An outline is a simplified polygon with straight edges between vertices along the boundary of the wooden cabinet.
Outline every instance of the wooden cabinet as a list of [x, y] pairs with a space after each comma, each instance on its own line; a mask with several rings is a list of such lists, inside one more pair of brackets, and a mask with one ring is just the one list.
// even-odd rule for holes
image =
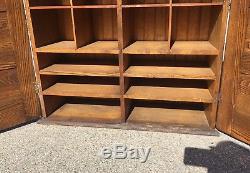
[[205, 129], [215, 128], [217, 104], [221, 67], [221, 58], [223, 50], [227, 15], [227, 3], [221, 0], [215, 1], [181, 1], [175, 0], [141, 1], [118, 0], [98, 1], [71, 0], [65, 1], [49, 1], [27, 0], [26, 5], [38, 77], [40, 75], [43, 116], [56, 121], [77, 121], [103, 123], [113, 123], [144, 124], [167, 126], [176, 126], [192, 128], [201, 127]]
[[[127, 128], [134, 127], [166, 129], [172, 128], [179, 132], [186, 132], [199, 133], [217, 128], [230, 134], [227, 130], [242, 131], [249, 136], [249, 119], [245, 116], [248, 112], [247, 106], [243, 102], [250, 103], [248, 84], [248, 58], [249, 40], [247, 30], [247, 22], [248, 8], [244, 7], [248, 1], [244, 0], [232, 0], [232, 11], [230, 1], [221, 0], [93, 0], [25, 0], [25, 5], [34, 61], [36, 79], [39, 85], [39, 96], [44, 122], [62, 123], [64, 124], [85, 123], [110, 127]], [[238, 86], [236, 103], [224, 103], [233, 99], [234, 92]], [[239, 73], [238, 77], [228, 79], [228, 74], [233, 74], [232, 69]], [[225, 117], [226, 112], [230, 108], [236, 114]], [[240, 15], [236, 10], [241, 10]], [[244, 37], [244, 43], [240, 42]], [[236, 31], [240, 33], [235, 35]], [[244, 51], [240, 48], [244, 47]]]

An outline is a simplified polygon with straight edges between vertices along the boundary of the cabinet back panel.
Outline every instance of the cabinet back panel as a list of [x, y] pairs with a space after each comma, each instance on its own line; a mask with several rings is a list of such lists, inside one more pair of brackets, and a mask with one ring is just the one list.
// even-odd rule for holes
[[173, 9], [172, 39], [178, 41], [208, 41], [216, 24], [217, 20], [219, 20], [219, 15], [218, 11], [216, 7], [178, 7]]

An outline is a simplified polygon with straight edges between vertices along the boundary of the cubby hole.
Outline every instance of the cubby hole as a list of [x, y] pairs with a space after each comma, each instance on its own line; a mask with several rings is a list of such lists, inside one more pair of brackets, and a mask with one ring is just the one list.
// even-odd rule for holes
[[123, 44], [124, 48], [123, 53], [126, 54], [165, 54], [169, 53], [169, 44], [168, 40], [169, 28], [169, 7], [158, 8], [154, 8], [150, 7], [151, 8], [124, 8], [122, 14], [123, 12]]
[[74, 123], [121, 123], [121, 118], [120, 101], [116, 99], [111, 99], [89, 98], [72, 97], [50, 96], [44, 96], [44, 99], [46, 107], [46, 113], [48, 117], [47, 120], [51, 121], [60, 122], [65, 122], [63, 121]]
[[69, 9], [51, 9], [49, 10], [31, 10], [31, 14], [34, 34], [36, 49], [37, 52], [64, 52], [71, 51], [77, 48], [74, 39], [73, 25], [72, 21], [71, 10]]
[[118, 54], [119, 52], [118, 46], [117, 21], [117, 13], [116, 9], [74, 9], [75, 28], [76, 34], [76, 41], [78, 49], [78, 52], [83, 53], [95, 53]]
[[29, 5], [30, 7], [43, 6], [71, 6], [70, 0], [29, 0]]
[[160, 101], [138, 100], [129, 100], [131, 108], [127, 121], [130, 124], [138, 124], [147, 126], [148, 125], [155, 127], [159, 126], [164, 127], [169, 127], [173, 126], [187, 128], [194, 128], [206, 130], [210, 130], [210, 128], [206, 116], [205, 110], [208, 105], [201, 103], [190, 103], [176, 102]]
[[169, 0], [122, 0], [122, 4], [126, 5], [130, 5], [134, 4], [132, 5], [141, 4], [169, 4]]
[[86, 76], [115, 77], [119, 77], [120, 75], [119, 64], [119, 60], [117, 55], [104, 55], [82, 54], [52, 54], [44, 53], [40, 53], [39, 52], [38, 57], [40, 72], [41, 75], [50, 75], [54, 76], [58, 75], [67, 76]]
[[222, 36], [221, 35], [222, 13], [222, 6], [213, 6], [195, 7], [189, 6], [191, 7], [173, 7], [172, 27], [171, 44], [172, 48], [171, 49], [171, 54], [196, 55], [218, 55]]
[[73, 4], [74, 6], [89, 5], [115, 5], [117, 4], [117, 0], [90, 0], [92, 1], [86, 0], [73, 0]]
[[73, 97], [94, 98], [106, 98], [119, 99], [120, 97], [120, 93], [119, 78], [117, 77], [110, 78], [110, 77], [90, 77], [68, 76], [61, 76], [41, 75], [41, 84], [42, 82], [43, 95], [48, 96], [56, 96]]
[[125, 77], [129, 77], [131, 78], [135, 77], [148, 78], [158, 78], [181, 79], [190, 79], [205, 80], [214, 81], [216, 77], [215, 73], [211, 67], [211, 65], [215, 58], [208, 56], [194, 56], [172, 55], [128, 55], [124, 57], [124, 58], [127, 63], [124, 74]]
[[186, 6], [184, 5], [193, 6], [204, 6], [219, 5], [223, 5], [223, 0], [174, 0], [172, 1], [174, 6], [176, 5], [177, 6]]

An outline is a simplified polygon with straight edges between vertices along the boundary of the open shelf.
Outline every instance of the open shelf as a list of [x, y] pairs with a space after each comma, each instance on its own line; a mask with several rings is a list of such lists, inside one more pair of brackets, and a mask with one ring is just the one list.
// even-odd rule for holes
[[76, 51], [76, 45], [74, 41], [62, 41], [60, 42], [59, 42], [51, 44], [41, 47], [37, 48], [36, 51], [42, 53], [40, 52], [49, 53], [75, 53]]
[[173, 109], [159, 108], [138, 107], [135, 107], [129, 117], [128, 120], [129, 123], [138, 123], [154, 125], [152, 124], [158, 124], [166, 126], [183, 126], [195, 128], [204, 128], [209, 129], [209, 126], [204, 111], [194, 110]]
[[121, 117], [120, 106], [97, 105], [84, 104], [65, 104], [57, 110], [48, 117], [48, 120], [55, 121], [59, 121], [80, 122], [93, 122], [112, 123], [118, 123], [121, 121]]
[[54, 64], [42, 70], [40, 70], [40, 74], [45, 75], [66, 75], [85, 76], [104, 76], [119, 77], [120, 75], [119, 68], [118, 66], [98, 65], [80, 65], [62, 64]]
[[125, 5], [140, 5], [147, 4], [151, 5], [156, 4], [169, 4], [169, 0], [139, 0], [135, 1], [131, 0], [122, 0], [122, 4]]
[[215, 48], [210, 42], [206, 41], [175, 41], [171, 49], [171, 54], [182, 55], [218, 55], [219, 53], [218, 49]]
[[73, 23], [72, 19], [71, 10], [69, 9], [51, 9], [49, 10], [31, 10], [31, 15], [35, 40], [35, 44], [38, 52], [70, 52], [75, 49], [76, 49], [76, 45], [74, 41]]
[[200, 6], [222, 6], [224, 4], [223, 1], [224, 0], [199, 0], [201, 1], [197, 0], [199, 1], [195, 0], [173, 0], [173, 7], [187, 7], [191, 6], [189, 7]]
[[30, 7], [45, 6], [58, 6], [56, 7], [65, 6], [71, 6], [70, 0], [29, 0], [29, 5]]
[[117, 9], [109, 9], [74, 9], [74, 13], [75, 29], [77, 48], [79, 48], [77, 51], [80, 53], [104, 53], [117, 54], [119, 53], [118, 44], [117, 21]]
[[87, 6], [94, 5], [115, 5], [117, 4], [117, 0], [90, 0], [92, 1], [88, 0], [74, 0], [72, 1], [74, 6], [82, 6], [89, 5]]
[[123, 53], [128, 54], [168, 54], [169, 52], [168, 48], [169, 42], [167, 41], [137, 41], [131, 44], [131, 45], [124, 49]]
[[120, 98], [120, 87], [117, 85], [106, 85], [86, 84], [77, 84], [61, 83], [57, 83], [44, 91], [43, 90], [43, 95], [60, 96], [82, 97], [99, 98]]
[[168, 40], [169, 32], [169, 7], [163, 8], [159, 8], [152, 7], [148, 8], [123, 8], [123, 21], [125, 21], [123, 27], [123, 53], [126, 54], [168, 54], [169, 52], [170, 44]]
[[77, 50], [77, 53], [95, 53], [112, 54], [119, 54], [118, 41], [97, 41], [95, 42], [90, 44], [82, 47]]
[[214, 72], [209, 68], [188, 67], [171, 67], [151, 66], [130, 66], [126, 71], [124, 74], [125, 77], [135, 77], [154, 78], [169, 78], [186, 79], [190, 79], [209, 80], [215, 80], [216, 77], [215, 76]]
[[161, 87], [141, 86], [131, 86], [127, 92], [124, 97], [129, 99], [150, 100], [174, 101], [185, 102], [192, 102], [207, 103], [211, 103], [213, 102], [213, 98], [210, 93], [208, 89], [190, 88], [183, 88], [165, 87]]

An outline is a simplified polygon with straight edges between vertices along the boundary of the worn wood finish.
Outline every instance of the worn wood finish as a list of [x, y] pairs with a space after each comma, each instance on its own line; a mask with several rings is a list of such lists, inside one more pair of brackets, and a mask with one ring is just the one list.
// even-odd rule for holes
[[250, 32], [250, 24], [249, 19], [250, 13], [249, 9], [250, 5], [249, 1], [245, 0], [232, 0], [232, 9], [228, 35], [228, 41], [226, 49], [225, 62], [223, 68], [223, 76], [221, 84], [221, 101], [219, 105], [217, 121], [216, 125], [218, 129], [249, 144], [250, 144], [250, 112], [249, 108], [250, 98], [250, 91], [249, 84], [250, 78], [249, 74], [250, 69], [249, 62], [250, 52], [248, 51], [249, 47]]
[[203, 129], [204, 128], [209, 129], [209, 126], [206, 117], [205, 112], [201, 111], [174, 109], [150, 108], [136, 107], [135, 107], [132, 112], [130, 118], [129, 116], [128, 122], [135, 123], [151, 124], [155, 124], [155, 123], [164, 125], [168, 126], [169, 125], [173, 125], [186, 126], [199, 128]]
[[[134, 100], [142, 100], [142, 102], [160, 100], [173, 105], [177, 102], [184, 103], [188, 102], [192, 105], [201, 104], [203, 118], [205, 113], [210, 126], [214, 129], [218, 84], [220, 80], [220, 64], [224, 41], [224, 26], [226, 18], [225, 12], [227, 2], [220, 0], [192, 1], [184, 0], [152, 0], [138, 1], [116, 0], [104, 1], [100, 0], [88, 1], [71, 0], [69, 5], [67, 1], [56, 1], [53, 5], [46, 1], [42, 4], [29, 4], [30, 0], [26, 0], [29, 25], [34, 53], [37, 74], [41, 75], [41, 81], [44, 91], [39, 93], [45, 97], [45, 102], [42, 101], [42, 111], [49, 107], [49, 114], [44, 111], [44, 115], [49, 116], [52, 111], [67, 103], [76, 97], [103, 99], [120, 99], [120, 121], [124, 122], [130, 117], [134, 106]], [[83, 61], [90, 53], [100, 57], [106, 55], [117, 59], [111, 59], [109, 64], [104, 63], [104, 58], [100, 60], [94, 59], [88, 63]], [[47, 19], [46, 12], [50, 17], [48, 28], [42, 31], [38, 22]], [[156, 105], [156, 111], [162, 115], [171, 109], [160, 108], [163, 104]], [[52, 102], [47, 97], [52, 97], [57, 101], [55, 105], [50, 106]], [[77, 60], [78, 55], [81, 55], [82, 61]], [[65, 58], [66, 54], [73, 58]], [[186, 121], [191, 126], [195, 126], [190, 122]], [[51, 34], [45, 33], [51, 29]], [[183, 120], [178, 119], [181, 125]], [[145, 105], [145, 109], [149, 108]]]
[[33, 120], [38, 118], [41, 114], [40, 107], [37, 94], [36, 94], [34, 85], [35, 79], [28, 34], [25, 21], [25, 16], [24, 12], [23, 3], [21, 0], [9, 0], [7, 1], [1, 1], [0, 4], [0, 131], [6, 129], [11, 128], [16, 126]]
[[120, 108], [119, 106], [115, 106], [95, 105], [73, 104], [65, 104], [51, 115], [48, 119], [54, 121], [66, 121], [75, 122], [73, 121], [82, 122], [91, 122], [110, 123], [119, 123], [121, 119], [120, 116]]

